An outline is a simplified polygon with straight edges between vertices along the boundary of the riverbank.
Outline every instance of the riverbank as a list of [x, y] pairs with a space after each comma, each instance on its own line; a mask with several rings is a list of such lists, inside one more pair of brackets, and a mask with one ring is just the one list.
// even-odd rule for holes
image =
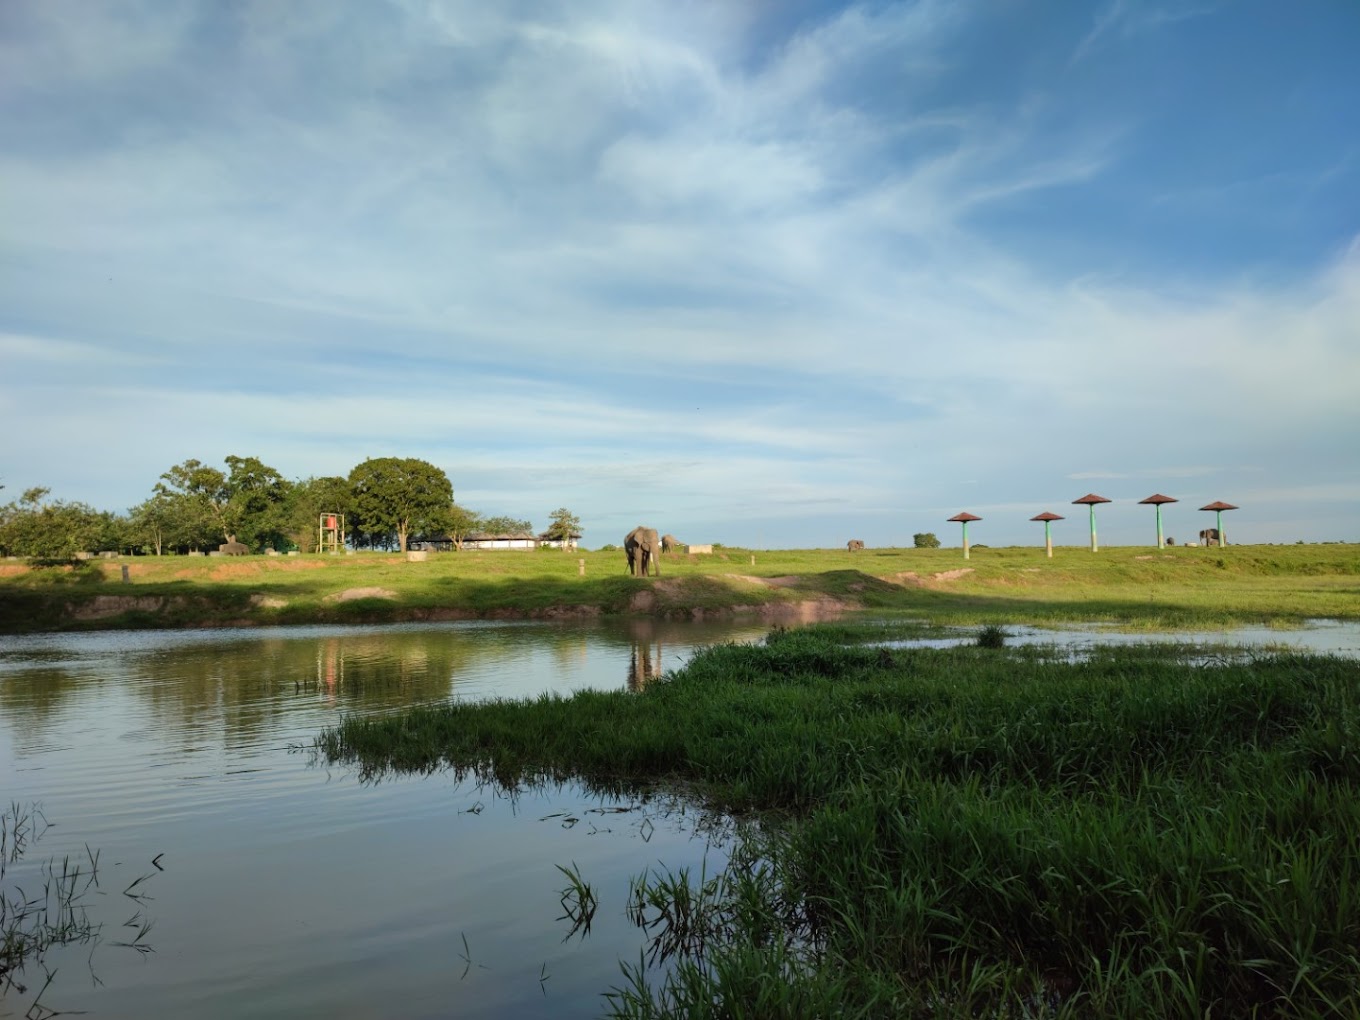
[[[637, 879], [628, 911], [654, 934], [653, 952], [673, 964], [661, 979], [625, 961], [630, 980], [609, 994], [615, 1016], [1291, 1016], [1351, 1015], [1360, 966], [1355, 947], [1360, 851], [1360, 711], [1354, 662], [1330, 657], [1259, 655], [1206, 667], [1170, 648], [1102, 649], [1078, 666], [1035, 649], [976, 646], [936, 650], [857, 646], [863, 630], [834, 626], [773, 633], [763, 645], [717, 645], [641, 692], [583, 692], [568, 698], [427, 706], [380, 718], [348, 719], [317, 738], [317, 753], [328, 764], [350, 764], [369, 778], [444, 768], [508, 790], [571, 779], [614, 792], [681, 787], [717, 810], [761, 816], [721, 876], [658, 872]], [[571, 876], [577, 897], [590, 893], [591, 873], [585, 868]]]
[[747, 616], [777, 622], [823, 619], [848, 610], [870, 609], [941, 624], [1100, 622], [1152, 630], [1259, 625], [1294, 627], [1314, 618], [1360, 619], [1360, 546], [1354, 545], [1147, 549], [1139, 547], [1108, 548], [1097, 554], [1065, 547], [1052, 559], [1032, 548], [975, 549], [967, 562], [957, 550], [718, 550], [713, 554], [663, 556], [661, 577], [629, 578], [620, 552], [474, 552], [434, 554], [421, 563], [393, 554], [279, 557], [140, 557], [93, 561], [74, 567], [35, 567], [19, 562], [0, 563], [0, 633], [477, 619], [547, 619], [635, 615], [679, 620]]

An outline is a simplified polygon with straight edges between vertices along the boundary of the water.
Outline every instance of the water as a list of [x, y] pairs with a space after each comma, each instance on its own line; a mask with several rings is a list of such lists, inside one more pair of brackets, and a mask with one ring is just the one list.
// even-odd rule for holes
[[[327, 770], [298, 749], [345, 714], [386, 713], [414, 703], [638, 686], [681, 664], [703, 643], [761, 638], [764, 627], [633, 622], [616, 626], [467, 623], [364, 628], [108, 633], [0, 639], [0, 806], [37, 801], [54, 826], [28, 854], [28, 889], [42, 886], [31, 866], [54, 855], [85, 862], [88, 846], [99, 851], [99, 887], [84, 898], [92, 919], [103, 924], [100, 943], [49, 952], [57, 977], [42, 995], [43, 1007], [104, 1017], [592, 1017], [604, 1011], [601, 993], [623, 982], [618, 961], [638, 961], [646, 938], [624, 915], [629, 878], [655, 866], [716, 870], [726, 860], [727, 829], [682, 803], [596, 799], [577, 786], [510, 796], [438, 774], [362, 784], [348, 771]], [[554, 865], [574, 863], [601, 900], [589, 935], [571, 937], [560, 899], [568, 883]], [[30, 969], [28, 993], [0, 997], [0, 1015], [24, 1015], [44, 978]], [[144, 939], [150, 954], [111, 944], [132, 939], [144, 918], [155, 923]]]
[[[416, 703], [642, 686], [683, 662], [703, 643], [758, 640], [765, 627], [634, 622], [622, 624], [456, 624], [223, 631], [127, 632], [0, 638], [0, 806], [38, 801], [54, 826], [29, 855], [28, 889], [42, 886], [31, 866], [53, 855], [86, 860], [86, 846], [99, 851], [100, 883], [84, 900], [103, 929], [99, 946], [72, 946], [47, 955], [57, 977], [41, 997], [44, 1007], [105, 1017], [595, 1017], [606, 1008], [600, 994], [623, 982], [619, 961], [638, 961], [647, 941], [624, 914], [629, 879], [652, 867], [720, 870], [731, 840], [725, 824], [675, 802], [595, 799], [577, 785], [509, 796], [437, 774], [363, 784], [350, 772], [317, 766], [301, 748], [345, 714], [385, 713]], [[1267, 645], [1360, 655], [1360, 624], [1320, 621], [1304, 631], [1247, 630], [1175, 636], [1009, 627], [1011, 643], [1040, 643], [1078, 650], [1100, 643], [1163, 640], [1210, 645]], [[567, 883], [555, 865], [575, 865], [601, 901], [589, 935], [573, 937], [560, 900]], [[44, 977], [29, 971], [30, 992], [0, 997], [0, 1015], [24, 1015]], [[133, 940], [145, 919], [147, 955], [112, 943]]]
[[[1204, 661], [1215, 661], [1221, 654], [1243, 654], [1261, 650], [1288, 651], [1360, 658], [1360, 621], [1316, 619], [1300, 629], [1281, 630], [1264, 627], [1245, 627], [1211, 631], [1143, 632], [1123, 632], [1098, 624], [1077, 625], [1059, 629], [1012, 625], [1005, 626], [1007, 645], [1033, 645], [1051, 647], [1069, 659], [1080, 660], [1097, 647], [1122, 646], [1171, 643], [1184, 647], [1202, 649]], [[942, 648], [974, 643], [979, 628], [971, 628], [949, 636], [925, 638], [913, 638], [883, 643], [893, 647], [927, 647]]]

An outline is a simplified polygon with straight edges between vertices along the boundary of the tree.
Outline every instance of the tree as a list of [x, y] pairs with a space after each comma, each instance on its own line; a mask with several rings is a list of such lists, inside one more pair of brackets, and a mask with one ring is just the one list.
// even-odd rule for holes
[[371, 533], [394, 533], [401, 553], [406, 551], [408, 537], [412, 531], [435, 531], [443, 522], [453, 501], [453, 486], [442, 470], [418, 458], [370, 458], [350, 471], [349, 480], [352, 489], [357, 529]]
[[230, 494], [225, 474], [194, 459], [190, 459], [163, 472], [153, 491], [153, 499], [161, 496], [166, 515], [164, 535], [169, 544], [196, 549], [219, 543], [224, 537], [229, 541], [234, 538], [226, 520], [226, 509]]
[[915, 548], [940, 548], [940, 541], [934, 533], [917, 533], [912, 536]]
[[531, 521], [505, 516], [484, 517], [480, 522], [479, 530], [483, 533], [489, 535], [522, 535], [531, 534], [533, 530]]
[[352, 525], [353, 509], [353, 491], [348, 479], [340, 476], [324, 476], [301, 480], [291, 486], [286, 517], [288, 537], [303, 551], [310, 552], [316, 548], [319, 517], [324, 513], [339, 513], [347, 518], [347, 527]]
[[227, 497], [222, 516], [224, 531], [230, 541], [238, 540], [256, 549], [266, 546], [277, 548], [281, 544], [286, 544], [287, 504], [292, 486], [277, 470], [264, 464], [256, 457], [241, 458], [233, 455], [226, 458], [229, 471], [225, 485]]
[[66, 561], [75, 559], [77, 553], [94, 551], [99, 542], [104, 523], [99, 513], [86, 504], [59, 500], [48, 502], [49, 488], [35, 487], [25, 491], [18, 504], [9, 504], [0, 510], [3, 532], [0, 536], [0, 544], [8, 554], [31, 557], [43, 561]]
[[545, 538], [566, 544], [580, 537], [582, 532], [580, 519], [565, 508], [559, 508], [550, 514], [550, 523], [544, 534]]
[[456, 550], [461, 551], [464, 542], [469, 534], [481, 530], [484, 526], [482, 518], [477, 512], [452, 502], [445, 514], [441, 529], [450, 539]]

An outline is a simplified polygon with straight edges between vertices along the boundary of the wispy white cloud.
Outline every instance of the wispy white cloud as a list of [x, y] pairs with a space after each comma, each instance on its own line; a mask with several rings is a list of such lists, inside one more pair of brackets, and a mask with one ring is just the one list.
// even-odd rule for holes
[[[841, 517], [858, 521], [877, 545], [920, 529], [909, 508], [952, 506], [962, 485], [999, 514], [1088, 478], [1148, 486], [1244, 484], [1249, 463], [1303, 487], [1360, 439], [1352, 382], [1360, 376], [1360, 257], [1331, 243], [1285, 279], [1229, 257], [1214, 273], [1122, 272], [1120, 236], [1080, 224], [1091, 195], [1127, 197], [1138, 124], [1082, 114], [1059, 78], [987, 88], [991, 65], [971, 46], [988, 19], [970, 3], [850, 4], [788, 28], [761, 7], [614, 3], [512, 7], [406, 0], [368, 9], [316, 4], [108, 4], [84, 21], [55, 5], [20, 3], [19, 29], [0, 39], [0, 70], [21, 100], [0, 106], [7, 273], [0, 275], [0, 428], [60, 417], [4, 469], [99, 503], [132, 503], [171, 462], [253, 452], [290, 474], [337, 473], [380, 451], [425, 456], [449, 468], [456, 486], [504, 505], [557, 487], [587, 514], [628, 518], [634, 505], [669, 505], [680, 520], [779, 520], [804, 545]], [[1128, 34], [1178, 26], [1116, 3], [1091, 27], [1069, 19], [1051, 52], [1121, 46]], [[1073, 271], [1045, 257], [1059, 225], [1100, 254]], [[88, 441], [93, 434], [120, 452], [118, 468]]]

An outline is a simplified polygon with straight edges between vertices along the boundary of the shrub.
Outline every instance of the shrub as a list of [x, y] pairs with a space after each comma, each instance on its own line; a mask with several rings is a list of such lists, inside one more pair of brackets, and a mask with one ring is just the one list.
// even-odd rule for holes
[[937, 536], [933, 533], [917, 533], [913, 535], [914, 548], [939, 548], [941, 543]]

